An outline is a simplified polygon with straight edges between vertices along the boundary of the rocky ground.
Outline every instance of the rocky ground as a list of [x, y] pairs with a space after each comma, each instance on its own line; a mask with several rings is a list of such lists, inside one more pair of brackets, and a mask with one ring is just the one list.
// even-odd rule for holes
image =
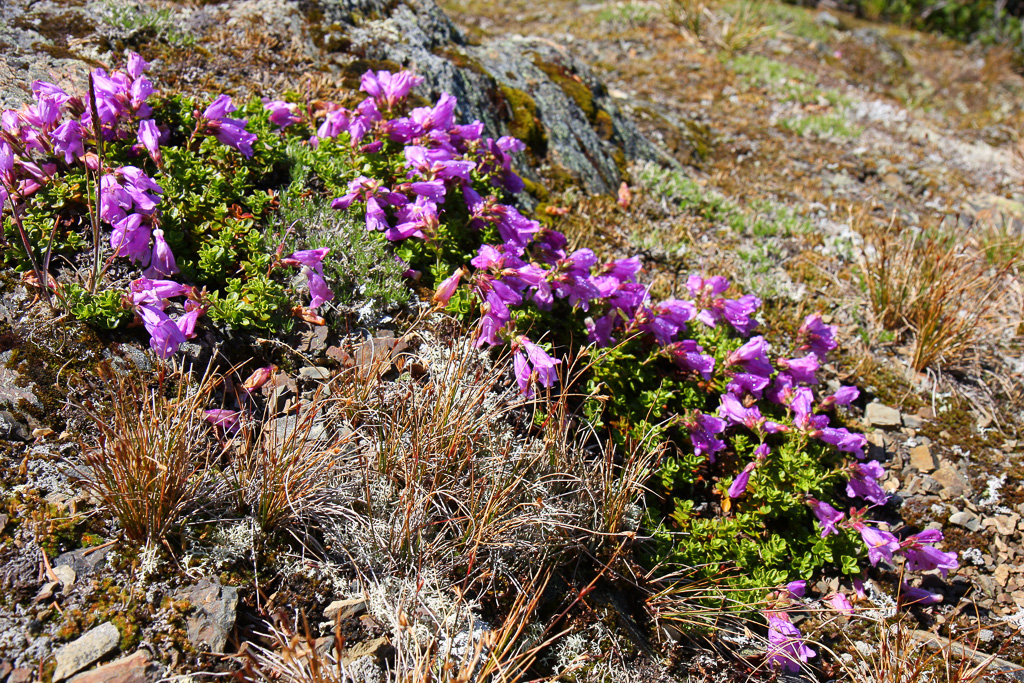
[[[333, 97], [368, 66], [406, 65], [427, 77], [431, 94], [450, 90], [463, 102], [462, 115], [521, 137], [531, 145], [522, 160], [536, 207], [573, 238], [611, 256], [643, 254], [655, 290], [671, 295], [694, 269], [732, 273], [745, 289], [764, 298], [773, 326], [792, 330], [807, 312], [825, 309], [841, 330], [842, 358], [826, 369], [832, 380], [857, 384], [868, 397], [856, 414], [877, 458], [890, 470], [884, 487], [895, 496], [884, 515], [946, 532], [947, 548], [960, 551], [961, 567], [944, 581], [932, 575], [924, 585], [945, 598], [934, 610], [914, 610], [914, 633], [970, 634], [970, 649], [997, 655], [1006, 667], [1024, 663], [1024, 368], [1018, 334], [1024, 310], [1017, 265], [1024, 229], [1024, 192], [1016, 144], [1024, 117], [1024, 83], [1008, 50], [977, 47], [861, 20], [837, 10], [811, 10], [773, 3], [699, 3], [446, 0], [402, 3], [251, 0], [212, 4], [14, 2], [0, 6], [0, 106], [25, 101], [24, 84], [37, 77], [79, 83], [90, 66], [108, 63], [111, 50], [139, 49], [166, 87], [273, 95], [291, 88]], [[244, 640], [273, 645], [253, 635], [271, 621], [275, 605], [301, 603], [322, 626], [316, 644], [330, 647], [332, 620], [352, 631], [345, 661], [386, 656], [382, 625], [351, 576], [318, 577], [311, 565], [266, 587], [211, 547], [244, 548], [245, 538], [217, 537], [166, 571], [153, 558], [114, 539], [67, 467], [88, 424], [73, 403], [87, 401], [100, 387], [88, 370], [104, 359], [118, 368], [150, 369], [140, 338], [124, 342], [71, 322], [48, 323], [34, 314], [26, 289], [8, 280], [0, 310], [0, 424], [3, 464], [0, 519], [0, 681], [141, 681], [226, 667], [218, 653], [236, 653]], [[962, 299], [962, 306], [985, 308], [965, 342], [918, 372], [913, 369], [918, 333], [905, 317], [889, 323], [871, 297], [871, 268], [893, 228], [907, 234], [949, 229], [977, 255], [989, 258], [999, 298]], [[311, 397], [326, 376], [378, 361], [377, 348], [395, 349], [395, 337], [385, 329], [360, 342], [313, 326], [285, 342], [310, 362], [296, 364], [288, 351], [266, 351], [266, 358], [287, 368], [267, 386], [265, 400], [283, 406], [291, 399]], [[706, 652], [680, 667], [632, 668], [633, 675], [745, 679], [750, 669]], [[910, 264], [935, 254], [909, 246], [896, 257]], [[886, 595], [873, 593], [864, 608], [887, 610]], [[838, 579], [824, 579], [818, 589], [825, 593]]]

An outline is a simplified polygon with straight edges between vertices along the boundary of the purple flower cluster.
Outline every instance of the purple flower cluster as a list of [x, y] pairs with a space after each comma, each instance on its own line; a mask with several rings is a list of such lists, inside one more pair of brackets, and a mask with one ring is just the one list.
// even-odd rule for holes
[[[18, 110], [5, 110], [0, 117], [0, 206], [9, 199], [16, 204], [36, 191], [58, 172], [58, 166], [85, 168], [99, 177], [98, 216], [110, 228], [109, 243], [114, 257], [122, 257], [143, 268], [143, 277], [133, 282], [128, 297], [150, 335], [153, 350], [166, 359], [192, 334], [197, 319], [206, 310], [193, 288], [165, 280], [179, 272], [177, 261], [160, 223], [161, 184], [144, 170], [147, 156], [159, 169], [164, 167], [161, 146], [168, 140], [170, 131], [152, 119], [153, 107], [147, 102], [155, 89], [144, 73], [148, 65], [139, 55], [131, 53], [123, 71], [92, 70], [90, 98], [71, 96], [55, 84], [38, 81], [32, 84], [35, 103]], [[251, 158], [257, 136], [246, 130], [247, 120], [229, 117], [237, 109], [228, 95], [219, 95], [204, 111], [195, 113], [196, 124], [188, 143], [203, 135], [211, 137]], [[273, 265], [300, 267], [308, 276], [312, 310], [334, 297], [324, 279], [322, 262], [328, 250], [297, 251]], [[108, 142], [129, 143], [128, 154], [136, 159], [135, 163], [114, 168], [104, 166], [99, 147]], [[184, 316], [173, 322], [164, 312], [168, 299], [187, 294]], [[270, 103], [282, 109], [270, 118], [279, 125], [286, 125], [298, 119], [286, 103]], [[93, 110], [99, 123], [94, 127]], [[35, 161], [41, 157], [52, 161]]]

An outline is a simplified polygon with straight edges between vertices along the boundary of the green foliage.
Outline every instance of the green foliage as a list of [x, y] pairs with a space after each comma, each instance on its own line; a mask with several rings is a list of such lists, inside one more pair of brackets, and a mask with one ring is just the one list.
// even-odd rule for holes
[[835, 137], [840, 138], [854, 138], [859, 137], [861, 130], [856, 126], [851, 125], [844, 115], [840, 113], [827, 114], [793, 117], [782, 119], [779, 123], [780, 127], [802, 136], [813, 136], [823, 138]]
[[387, 311], [407, 303], [411, 295], [406, 279], [402, 276], [405, 269], [389, 251], [386, 240], [381, 233], [367, 231], [364, 222], [356, 219], [350, 214], [332, 209], [322, 200], [294, 198], [286, 195], [275, 223], [277, 229], [267, 234], [265, 248], [268, 252], [277, 246], [274, 242], [291, 226], [302, 226], [304, 248], [331, 248], [330, 258], [325, 261], [324, 272], [328, 283], [336, 297], [333, 303], [368, 312]]
[[1005, 2], [1001, 3], [997, 0], [947, 0], [943, 2], [932, 0], [856, 0], [855, 4], [860, 14], [872, 20], [883, 19], [920, 29], [938, 32], [962, 41], [978, 40], [987, 44], [1006, 43], [1021, 50], [1021, 28], [1020, 7], [1017, 8], [1017, 17], [1007, 11]]
[[[652, 566], [696, 568], [705, 578], [719, 577], [726, 568], [734, 569], [728, 584], [736, 588], [756, 588], [777, 585], [796, 578], [808, 578], [825, 566], [837, 566], [850, 575], [860, 572], [864, 549], [856, 533], [848, 530], [822, 539], [806, 498], [834, 500], [836, 487], [843, 482], [841, 454], [798, 430], [766, 436], [771, 453], [754, 471], [744, 495], [734, 501], [726, 494], [734, 474], [755, 458], [754, 450], [761, 442], [755, 431], [741, 430], [725, 437], [727, 448], [716, 455], [714, 462], [688, 447], [696, 412], [715, 414], [726, 383], [726, 357], [742, 343], [721, 325], [713, 328], [691, 327], [692, 336], [715, 361], [716, 372], [709, 381], [678, 370], [649, 338], [637, 336], [610, 348], [586, 352], [591, 369], [585, 391], [590, 398], [583, 411], [592, 422], [608, 427], [622, 441], [651, 430], [674, 446], [648, 485], [650, 491], [645, 525], [653, 540], [645, 548], [645, 561]], [[786, 408], [760, 402], [765, 418], [785, 424], [791, 422]]]

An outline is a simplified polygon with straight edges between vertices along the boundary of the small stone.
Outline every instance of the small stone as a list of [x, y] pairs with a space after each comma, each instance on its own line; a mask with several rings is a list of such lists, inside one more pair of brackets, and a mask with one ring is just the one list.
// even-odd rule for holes
[[116, 649], [120, 640], [120, 635], [116, 627], [110, 622], [106, 622], [87, 632], [76, 640], [66, 645], [56, 652], [55, 656], [57, 665], [53, 675], [53, 681], [60, 681], [76, 673]]
[[350, 599], [338, 600], [334, 601], [326, 607], [323, 614], [325, 618], [335, 622], [337, 616], [340, 614], [340, 621], [343, 621], [366, 610], [366, 603], [364, 599], [360, 598], [352, 598]]
[[4, 681], [9, 674], [10, 674], [13, 669], [13, 666], [10, 661], [5, 659], [5, 660], [0, 661], [0, 681]]
[[43, 602], [52, 598], [55, 590], [60, 584], [58, 581], [52, 581], [44, 584], [42, 587], [33, 599], [33, 602], [38, 603]]
[[326, 380], [330, 379], [331, 373], [328, 368], [313, 366], [309, 366], [299, 369], [299, 375], [307, 379], [322, 380]]
[[994, 518], [996, 531], [1003, 536], [1011, 536], [1015, 533], [1017, 525], [1020, 521], [1020, 515], [1014, 513], [1009, 514], [997, 515]]
[[54, 571], [61, 566], [67, 565], [73, 570], [77, 578], [82, 578], [95, 572], [104, 561], [112, 546], [108, 545], [81, 549], [64, 553], [59, 556], [53, 561]]
[[884, 405], [880, 403], [875, 402], [867, 405], [865, 413], [865, 418], [869, 425], [881, 427], [898, 427], [901, 423], [901, 413], [896, 409]]
[[903, 426], [914, 430], [918, 430], [922, 428], [925, 422], [925, 420], [919, 416], [905, 413], [902, 417]]
[[981, 520], [979, 516], [972, 512], [968, 511], [959, 511], [949, 516], [949, 523], [965, 528], [973, 532], [981, 529]]
[[30, 441], [31, 435], [27, 426], [16, 418], [13, 414], [8, 411], [0, 411], [0, 438], [12, 441]]
[[10, 674], [7, 680], [7, 683], [31, 683], [33, 676], [33, 669], [23, 667], [14, 669]]
[[836, 28], [840, 28], [840, 22], [838, 18], [826, 11], [822, 11], [816, 16], [816, 20], [820, 25]]
[[910, 466], [923, 473], [929, 473], [935, 470], [937, 463], [928, 446], [923, 444], [911, 448], [909, 453], [910, 459]]
[[1005, 587], [1009, 579], [1010, 573], [1009, 565], [1003, 564], [998, 565], [993, 573], [993, 578], [1000, 586]]
[[70, 587], [75, 583], [76, 577], [76, 573], [72, 567], [65, 564], [53, 568], [53, 572], [62, 586], [64, 593], [67, 593]]
[[187, 631], [190, 642], [197, 647], [204, 645], [213, 653], [223, 653], [229, 635], [234, 627], [238, 597], [237, 588], [220, 585], [204, 578], [195, 586], [178, 592], [175, 597], [187, 599], [197, 610], [187, 618]]
[[933, 479], [939, 483], [942, 487], [940, 494], [944, 499], [956, 498], [962, 496], [970, 490], [970, 484], [962, 474], [950, 464], [947, 463], [943, 465], [931, 475]]
[[159, 677], [159, 666], [151, 663], [149, 653], [144, 650], [140, 650], [130, 656], [125, 657], [100, 667], [77, 675], [70, 679], [68, 683], [147, 683]]

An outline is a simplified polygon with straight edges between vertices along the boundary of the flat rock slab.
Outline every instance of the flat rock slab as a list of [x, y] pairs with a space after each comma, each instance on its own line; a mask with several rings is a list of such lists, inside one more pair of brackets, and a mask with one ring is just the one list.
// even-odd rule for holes
[[160, 677], [160, 666], [152, 662], [148, 652], [141, 650], [133, 654], [92, 670], [78, 674], [69, 680], [68, 683], [150, 683]]
[[116, 649], [120, 640], [120, 634], [115, 626], [110, 622], [106, 622], [87, 632], [79, 638], [61, 648], [55, 655], [57, 665], [53, 675], [53, 681], [60, 681], [78, 672]]
[[875, 402], [867, 405], [865, 412], [865, 418], [868, 423], [873, 426], [884, 427], [899, 427], [902, 423], [902, 417], [900, 411], [894, 408]]
[[224, 653], [228, 638], [235, 624], [238, 593], [236, 588], [219, 584], [203, 578], [197, 585], [175, 594], [178, 599], [186, 599], [197, 610], [187, 618], [187, 631], [191, 643], [198, 648], [204, 646], [214, 653]]

